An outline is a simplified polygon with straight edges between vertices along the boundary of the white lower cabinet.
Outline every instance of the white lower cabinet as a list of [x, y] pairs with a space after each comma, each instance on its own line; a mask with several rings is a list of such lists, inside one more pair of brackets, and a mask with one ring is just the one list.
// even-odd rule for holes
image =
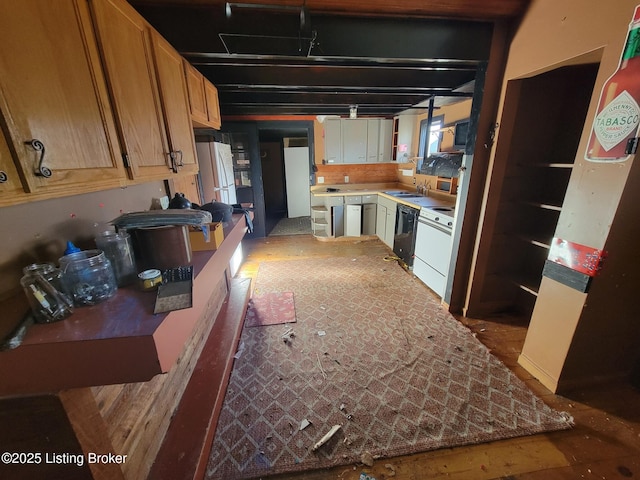
[[376, 234], [377, 216], [377, 205], [374, 203], [368, 203], [362, 205], [362, 235], [372, 235]]
[[345, 207], [345, 216], [344, 220], [345, 224], [344, 231], [345, 236], [361, 236], [361, 230], [362, 205], [347, 204]]
[[379, 204], [377, 205], [376, 220], [376, 233], [379, 238], [384, 241], [386, 229], [386, 225], [387, 209], [384, 205]]

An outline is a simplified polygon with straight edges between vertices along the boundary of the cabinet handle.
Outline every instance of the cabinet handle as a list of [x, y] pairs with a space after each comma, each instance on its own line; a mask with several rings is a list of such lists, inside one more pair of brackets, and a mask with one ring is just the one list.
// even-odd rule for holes
[[43, 163], [45, 153], [45, 149], [44, 144], [40, 141], [36, 139], [33, 139], [29, 141], [25, 141], [25, 145], [29, 145], [37, 152], [41, 152], [37, 167], [34, 172], [36, 176], [41, 176], [49, 179], [52, 175], [52, 171], [47, 167]]
[[8, 176], [6, 172], [4, 171], [0, 171], [0, 184], [2, 183], [6, 183], [8, 180]]
[[183, 163], [183, 155], [181, 150], [176, 150], [178, 151], [173, 151], [169, 153], [171, 160], [171, 169], [174, 173], [178, 173], [179, 168], [184, 166]]

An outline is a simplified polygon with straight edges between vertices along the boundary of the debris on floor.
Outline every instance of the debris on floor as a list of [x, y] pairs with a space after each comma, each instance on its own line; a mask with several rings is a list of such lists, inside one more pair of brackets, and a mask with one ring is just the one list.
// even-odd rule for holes
[[282, 335], [281, 337], [286, 345], [287, 344], [295, 337], [295, 334], [293, 328], [288, 328]]
[[375, 477], [369, 475], [363, 472], [361, 472], [359, 479], [360, 480], [376, 480]]
[[302, 420], [300, 424], [299, 431], [301, 431], [308, 427], [311, 423], [308, 419], [306, 419], [306, 418]]
[[234, 354], [234, 359], [239, 359], [244, 351], [245, 349], [245, 344], [246, 343], [242, 342], [239, 347], [235, 355]]
[[334, 425], [312, 448], [312, 452], [317, 450], [325, 444], [340, 430], [341, 426], [342, 425], [336, 424], [338, 425]]
[[387, 477], [394, 477], [396, 474], [396, 470], [394, 466], [394, 465], [388, 463], [385, 464], [385, 468], [391, 471], [387, 474]]
[[374, 465], [374, 458], [372, 454], [368, 451], [366, 451], [362, 453], [360, 458], [362, 463], [365, 465], [370, 467]]

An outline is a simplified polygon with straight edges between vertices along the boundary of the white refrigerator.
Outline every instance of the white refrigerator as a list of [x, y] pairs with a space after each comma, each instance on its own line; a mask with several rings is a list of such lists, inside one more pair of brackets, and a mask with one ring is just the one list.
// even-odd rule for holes
[[233, 157], [230, 145], [217, 142], [196, 142], [196, 148], [198, 157], [200, 172], [200, 180], [205, 204], [214, 200], [229, 204], [236, 204], [237, 202], [233, 166]]
[[310, 216], [310, 187], [309, 180], [310, 176], [309, 157], [309, 151], [308, 147], [289, 147], [284, 149], [285, 176], [288, 217], [292, 218]]

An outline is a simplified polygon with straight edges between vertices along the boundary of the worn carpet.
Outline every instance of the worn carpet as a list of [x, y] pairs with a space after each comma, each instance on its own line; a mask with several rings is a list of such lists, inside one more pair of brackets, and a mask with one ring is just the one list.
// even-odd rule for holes
[[[398, 265], [380, 258], [363, 256], [351, 259], [337, 258], [260, 263], [254, 295], [282, 291], [295, 292], [297, 321], [292, 336], [282, 337], [292, 324], [243, 329], [241, 340], [245, 347], [234, 365], [205, 475], [210, 479], [247, 479], [285, 472], [306, 470], [359, 462], [365, 451], [377, 458], [393, 456], [569, 428], [573, 420], [566, 414], [551, 410], [462, 325], [444, 309], [430, 291]], [[312, 446], [335, 425], [342, 426], [327, 444], [312, 452]]]
[[250, 327], [272, 325], [296, 322], [296, 316], [293, 292], [269, 292], [262, 295], [254, 296], [250, 300], [247, 309], [244, 327]]
[[310, 217], [298, 217], [294, 218], [281, 218], [269, 234], [269, 236], [298, 235], [305, 234], [311, 234], [312, 232]]

